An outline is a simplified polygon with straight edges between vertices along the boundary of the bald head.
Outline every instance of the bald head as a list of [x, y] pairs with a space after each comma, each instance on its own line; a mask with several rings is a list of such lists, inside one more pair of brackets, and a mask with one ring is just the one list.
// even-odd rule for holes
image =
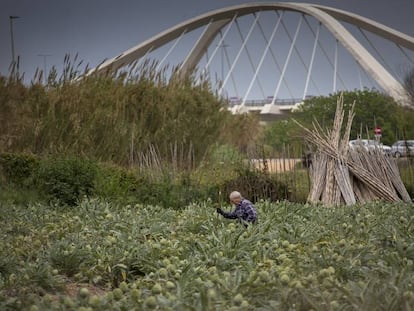
[[241, 193], [237, 191], [232, 191], [234, 192], [231, 192], [229, 197], [231, 202], [234, 204], [237, 204], [241, 202], [242, 198]]
[[231, 192], [229, 197], [231, 201], [233, 199], [241, 198], [241, 196], [240, 192], [236, 191], [232, 191], [234, 192]]

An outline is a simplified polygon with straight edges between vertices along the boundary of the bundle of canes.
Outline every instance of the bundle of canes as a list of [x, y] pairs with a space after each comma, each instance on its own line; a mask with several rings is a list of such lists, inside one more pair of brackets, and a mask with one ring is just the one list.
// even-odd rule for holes
[[[312, 203], [320, 202], [329, 205], [338, 205], [342, 203], [349, 205], [359, 202], [366, 202], [370, 200], [383, 200], [389, 202], [395, 202], [400, 201], [411, 202], [411, 199], [401, 179], [395, 163], [381, 150], [370, 151], [363, 149], [357, 152], [349, 149], [349, 139], [354, 113], [355, 101], [350, 108], [344, 132], [341, 139], [341, 131], [344, 119], [343, 94], [338, 97], [334, 121], [332, 129], [323, 129], [317, 121], [313, 121], [313, 129], [308, 129], [298, 122], [294, 120], [304, 131], [304, 139], [315, 145], [317, 151], [312, 160], [312, 165], [310, 173], [311, 181], [311, 190], [307, 200]], [[367, 191], [371, 192], [365, 195], [360, 191]]]

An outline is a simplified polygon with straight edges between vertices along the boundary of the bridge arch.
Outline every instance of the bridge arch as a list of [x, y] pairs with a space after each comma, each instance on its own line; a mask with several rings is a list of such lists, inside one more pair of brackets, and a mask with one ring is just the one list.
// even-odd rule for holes
[[365, 48], [338, 20], [344, 21], [367, 30], [395, 43], [414, 51], [414, 38], [372, 20], [353, 13], [325, 6], [311, 4], [282, 2], [284, 3], [250, 3], [233, 6], [212, 11], [198, 16], [183, 22], [151, 38], [111, 59], [107, 60], [89, 72], [115, 71], [121, 67], [130, 64], [144, 56], [149, 52], [156, 49], [186, 33], [198, 28], [206, 26], [202, 36], [182, 64], [180, 74], [184, 75], [192, 72], [211, 43], [221, 30], [234, 18], [262, 11], [280, 10], [293, 11], [311, 16], [320, 21], [331, 33], [349, 52], [362, 67], [389, 95], [401, 102], [405, 89]]

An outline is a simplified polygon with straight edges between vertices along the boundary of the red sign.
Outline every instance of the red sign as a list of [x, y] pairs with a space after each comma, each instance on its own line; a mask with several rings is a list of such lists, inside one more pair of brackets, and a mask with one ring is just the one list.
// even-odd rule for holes
[[382, 131], [380, 127], [377, 127], [374, 129], [374, 133], [377, 135], [381, 135], [382, 133]]

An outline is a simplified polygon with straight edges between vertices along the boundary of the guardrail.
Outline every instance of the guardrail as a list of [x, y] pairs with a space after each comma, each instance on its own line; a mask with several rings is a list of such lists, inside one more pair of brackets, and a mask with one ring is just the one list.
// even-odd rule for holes
[[[259, 107], [263, 106], [267, 104], [271, 104], [273, 100], [269, 99], [260, 99], [258, 100], [246, 100], [244, 104], [245, 106], [252, 107]], [[300, 98], [295, 98], [297, 99], [277, 99], [274, 103], [274, 105], [281, 105], [285, 106], [292, 105], [296, 105], [294, 104], [304, 101]], [[229, 106], [233, 107], [234, 106], [241, 105], [243, 101], [242, 102], [242, 98], [237, 100], [230, 100], [229, 102]]]

